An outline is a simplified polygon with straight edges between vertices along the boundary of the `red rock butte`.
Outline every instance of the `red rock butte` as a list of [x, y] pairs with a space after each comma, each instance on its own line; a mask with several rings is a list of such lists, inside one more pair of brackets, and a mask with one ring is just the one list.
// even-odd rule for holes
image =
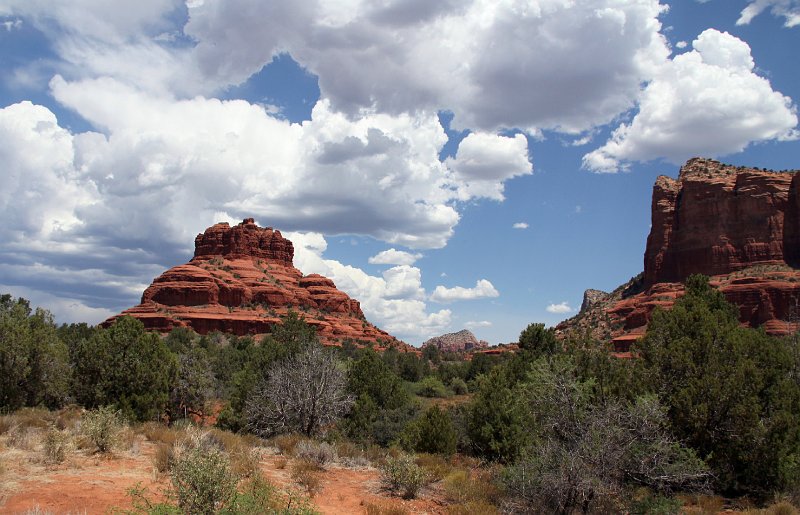
[[720, 289], [727, 299], [738, 307], [740, 322], [753, 327], [763, 326], [768, 333], [775, 335], [791, 334], [800, 327], [800, 174], [795, 171], [774, 172], [764, 169], [730, 166], [711, 159], [693, 158], [680, 168], [678, 180], [660, 175], [653, 188], [651, 228], [644, 256], [644, 272], [640, 278], [603, 297], [594, 292], [589, 306], [585, 305], [580, 314], [558, 326], [562, 332], [581, 324], [583, 329], [596, 324], [595, 336], [613, 339], [618, 350], [627, 350], [627, 346], [644, 332], [651, 313], [658, 306], [669, 308], [683, 293], [682, 281], [692, 274], [710, 275], [711, 284]]
[[257, 226], [251, 217], [233, 227], [226, 223], [217, 223], [195, 238], [195, 254], [189, 263], [171, 268], [156, 278], [144, 292], [140, 304], [105, 321], [102, 325], [110, 325], [117, 316], [130, 315], [142, 321], [147, 329], [165, 333], [177, 327], [188, 327], [201, 334], [217, 331], [239, 335], [259, 335], [269, 333], [291, 309], [296, 311], [311, 325], [315, 327], [322, 342], [329, 345], [339, 345], [347, 341], [360, 345], [371, 343], [377, 347], [396, 346], [409, 350], [413, 348], [367, 322], [358, 302], [336, 288], [332, 280], [316, 274], [305, 275], [293, 265], [294, 250], [292, 242], [281, 235], [280, 231]]

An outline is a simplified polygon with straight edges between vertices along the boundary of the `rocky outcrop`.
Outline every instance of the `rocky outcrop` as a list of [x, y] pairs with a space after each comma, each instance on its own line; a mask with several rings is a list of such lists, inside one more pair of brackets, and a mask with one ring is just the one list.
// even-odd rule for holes
[[677, 181], [661, 175], [657, 180], [653, 190], [652, 213], [652, 227], [647, 242], [644, 261], [644, 279], [645, 287], [664, 282], [681, 282], [691, 274], [700, 273], [711, 276], [728, 274], [756, 265], [775, 265], [795, 263], [800, 249], [797, 227], [800, 217], [798, 209], [798, 183], [800, 175], [789, 172], [777, 172], [725, 165], [713, 160], [695, 158], [687, 162], [681, 169]]
[[600, 290], [592, 289], [587, 289], [584, 293], [582, 304], [579, 312], [584, 312], [589, 310], [593, 307], [601, 303], [609, 297], [609, 293]]
[[452, 352], [459, 353], [472, 352], [488, 348], [488, 342], [481, 340], [479, 341], [471, 331], [465, 329], [454, 333], [450, 333], [432, 338], [423, 343], [422, 347], [430, 346], [434, 346], [443, 352]]
[[682, 281], [692, 274], [698, 273], [710, 276], [712, 282], [738, 310], [741, 323], [754, 327], [762, 326], [769, 333], [776, 335], [790, 334], [800, 328], [800, 272], [798, 260], [800, 256], [800, 174], [726, 165], [714, 160], [696, 158], [690, 160], [681, 168], [678, 179], [661, 176], [656, 181], [653, 191], [651, 228], [644, 257], [644, 273], [597, 302], [590, 300], [576, 317], [558, 325], [558, 334], [588, 330], [596, 337], [613, 341], [619, 351], [645, 331], [651, 312], [657, 307], [668, 308], [684, 293]]
[[[336, 345], [349, 340], [357, 344], [373, 343], [380, 347], [389, 345], [412, 349], [367, 321], [358, 302], [339, 290], [330, 279], [315, 274], [305, 275], [293, 265], [294, 245], [277, 230], [257, 226], [252, 219], [245, 219], [242, 223], [232, 227], [225, 223], [217, 223], [195, 238], [195, 255], [189, 263], [171, 268], [156, 278], [144, 292], [140, 304], [117, 315], [131, 315], [141, 320], [148, 329], [166, 333], [176, 327], [189, 327], [201, 334], [218, 331], [240, 335], [257, 335], [269, 333], [291, 309], [297, 312], [313, 326], [324, 343]], [[110, 324], [116, 316], [103, 323]]]

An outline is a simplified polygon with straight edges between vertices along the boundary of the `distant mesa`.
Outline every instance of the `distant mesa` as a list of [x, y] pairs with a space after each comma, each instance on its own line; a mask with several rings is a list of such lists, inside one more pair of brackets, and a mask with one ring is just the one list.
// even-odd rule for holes
[[432, 338], [423, 343], [422, 348], [429, 346], [437, 347], [440, 351], [445, 352], [463, 353], [479, 351], [489, 347], [488, 342], [481, 340], [479, 341], [471, 331], [465, 329], [457, 332], [446, 334]]
[[651, 228], [644, 256], [644, 272], [610, 294], [588, 289], [580, 314], [558, 325], [557, 330], [562, 335], [572, 331], [591, 331], [595, 337], [614, 341], [617, 350], [623, 351], [644, 332], [652, 311], [658, 306], [669, 308], [683, 293], [682, 281], [694, 273], [711, 276], [711, 284], [720, 289], [727, 299], [739, 308], [739, 318], [742, 323], [754, 327], [762, 327], [772, 335], [785, 335], [795, 332], [800, 326], [800, 186], [800, 175], [795, 171], [774, 172], [764, 169], [730, 166], [711, 159], [693, 158], [680, 168], [678, 180], [663, 176], [658, 177], [653, 189]]
[[178, 327], [188, 327], [201, 334], [217, 331], [239, 335], [255, 335], [269, 333], [291, 309], [298, 312], [317, 332], [323, 342], [330, 345], [339, 345], [346, 341], [362, 344], [373, 343], [378, 347], [397, 346], [409, 350], [414, 349], [366, 321], [359, 302], [338, 290], [331, 279], [315, 274], [305, 275], [293, 265], [294, 247], [277, 229], [258, 227], [250, 217], [241, 223], [232, 227], [227, 223], [217, 223], [195, 237], [195, 252], [191, 262], [171, 268], [155, 279], [142, 295], [141, 303], [104, 322], [107, 326], [118, 316], [129, 315], [141, 320], [146, 328], [164, 333]]

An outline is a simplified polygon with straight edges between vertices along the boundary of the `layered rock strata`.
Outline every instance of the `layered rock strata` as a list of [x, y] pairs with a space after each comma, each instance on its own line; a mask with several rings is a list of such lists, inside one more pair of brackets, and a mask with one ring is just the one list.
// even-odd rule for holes
[[776, 172], [762, 169], [730, 166], [711, 159], [690, 159], [681, 169], [677, 180], [662, 176], [657, 179], [653, 190], [651, 231], [647, 239], [643, 274], [604, 298], [593, 291], [579, 314], [557, 326], [562, 335], [579, 328], [592, 330], [595, 337], [613, 340], [620, 351], [644, 331], [652, 311], [657, 307], [669, 308], [684, 292], [682, 283], [689, 275], [698, 273], [710, 276], [712, 282], [738, 310], [741, 323], [754, 327], [762, 326], [773, 335], [791, 334], [800, 327], [800, 175], [794, 171]]
[[[195, 238], [195, 254], [190, 262], [171, 268], [156, 278], [144, 292], [140, 304], [117, 315], [130, 315], [142, 321], [146, 328], [164, 333], [178, 327], [188, 327], [201, 334], [217, 331], [239, 335], [259, 335], [267, 333], [292, 309], [314, 326], [323, 343], [337, 345], [349, 340], [357, 344], [375, 344], [379, 347], [392, 345], [412, 349], [367, 321], [357, 301], [338, 290], [332, 280], [316, 274], [306, 275], [293, 266], [294, 245], [277, 230], [257, 226], [252, 219], [247, 219], [234, 227], [219, 222]], [[111, 324], [115, 316], [104, 323]]]

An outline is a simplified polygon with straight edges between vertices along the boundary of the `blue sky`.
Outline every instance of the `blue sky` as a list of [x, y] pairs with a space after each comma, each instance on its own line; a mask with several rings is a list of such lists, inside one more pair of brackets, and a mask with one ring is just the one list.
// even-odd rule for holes
[[553, 324], [576, 313], [585, 288], [610, 290], [640, 272], [650, 220], [650, 190], [658, 174], [676, 176], [681, 162], [699, 154], [731, 163], [777, 169], [798, 169], [800, 0], [634, 0], [518, 1], [322, 0], [296, 3], [237, 0], [48, 1], [0, 0], [0, 158], [3, 187], [0, 191], [0, 290], [23, 296], [51, 310], [59, 322], [97, 322], [138, 302], [141, 292], [161, 271], [190, 259], [195, 235], [217, 221], [237, 222], [246, 217], [282, 230], [296, 245], [295, 265], [306, 273], [323, 273], [360, 302], [370, 321], [413, 344], [442, 333], [468, 328], [491, 343], [510, 342], [530, 322]]

